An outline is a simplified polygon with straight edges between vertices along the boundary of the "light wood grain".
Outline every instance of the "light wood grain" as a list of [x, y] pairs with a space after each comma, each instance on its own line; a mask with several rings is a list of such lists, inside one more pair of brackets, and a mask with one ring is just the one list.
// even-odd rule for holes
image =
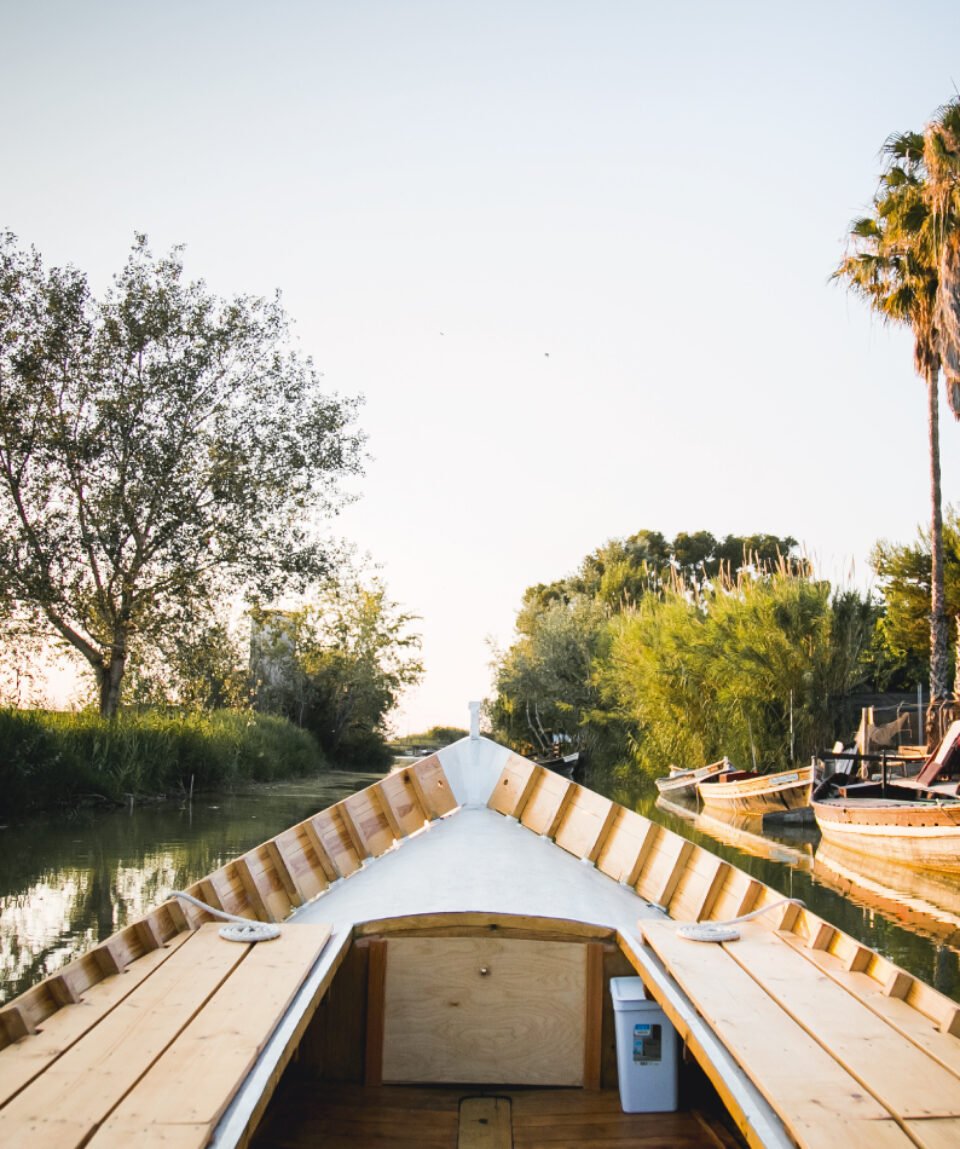
[[[254, 945], [226, 981], [104, 1122], [89, 1143], [90, 1149], [121, 1149], [134, 1144], [167, 1144], [188, 1145], [200, 1149], [207, 1141], [215, 1125], [318, 958], [329, 937], [330, 928], [319, 924], [286, 927], [278, 940]], [[184, 1138], [183, 1125], [190, 1125], [192, 1141]]]
[[128, 995], [83, 1039], [66, 1051], [46, 1071], [0, 1110], [0, 1144], [29, 1144], [32, 1149], [61, 1149], [82, 1143], [189, 1022], [244, 957], [249, 947], [222, 941], [215, 926], [204, 926], [185, 944], [179, 947], [142, 985], [135, 994]]
[[512, 1149], [511, 1101], [507, 1098], [497, 1097], [477, 1097], [464, 1099], [460, 1104], [457, 1149]]
[[584, 1071], [586, 976], [586, 947], [576, 943], [540, 942], [486, 938], [390, 938], [387, 959], [382, 1079], [386, 1082], [482, 1082], [524, 1084], [581, 1084]]
[[511, 755], [504, 766], [500, 776], [491, 793], [488, 803], [488, 807], [502, 814], [519, 818], [538, 779], [539, 769], [533, 762], [515, 755]]
[[801, 1146], [817, 1149], [903, 1147], [912, 1144], [887, 1108], [874, 1098], [761, 988], [721, 946], [680, 939], [672, 922], [640, 922], [644, 937], [781, 1118]]
[[153, 951], [139, 960], [123, 974], [108, 978], [88, 987], [77, 1005], [62, 1009], [44, 1021], [41, 1031], [26, 1041], [0, 1052], [0, 1106], [56, 1061], [60, 1056], [107, 1016], [114, 1008], [156, 971], [191, 935], [185, 932], [174, 937], [164, 948]]

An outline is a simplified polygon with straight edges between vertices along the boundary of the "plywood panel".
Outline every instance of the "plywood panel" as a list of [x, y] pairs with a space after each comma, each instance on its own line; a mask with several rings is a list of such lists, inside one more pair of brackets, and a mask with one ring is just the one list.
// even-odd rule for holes
[[554, 839], [558, 845], [576, 856], [592, 862], [615, 815], [615, 808], [610, 800], [577, 785]]
[[456, 1082], [512, 1084], [576, 1085], [583, 1082], [584, 1062], [587, 949], [581, 944], [483, 938], [391, 938], [387, 950], [383, 1059], [384, 1082]]
[[309, 821], [316, 834], [320, 845], [336, 868], [338, 876], [345, 877], [360, 868], [360, 858], [338, 808], [335, 806], [312, 817]]
[[551, 770], [539, 767], [539, 773], [530, 797], [523, 810], [520, 819], [524, 826], [536, 833], [551, 836], [564, 810], [566, 802], [574, 791], [574, 784]]
[[432, 755], [409, 767], [420, 789], [420, 799], [429, 818], [441, 817], [457, 808], [457, 803], [437, 755]]
[[328, 887], [328, 880], [303, 826], [295, 826], [277, 836], [273, 841], [303, 901], [308, 901]]
[[598, 869], [614, 879], [631, 885], [635, 883], [651, 844], [659, 833], [659, 829], [654, 823], [634, 812], [619, 807], [612, 827], [599, 852], [596, 862]]
[[381, 807], [379, 796], [374, 787], [369, 787], [345, 799], [341, 804], [346, 811], [356, 830], [366, 854], [372, 857], [380, 856], [393, 846], [395, 839], [392, 829]]
[[422, 828], [426, 820], [426, 816], [413, 781], [414, 776], [408, 768], [391, 774], [384, 778], [378, 786], [382, 800], [390, 809], [401, 835], [406, 836]]
[[516, 755], [510, 755], [488, 801], [489, 808], [508, 816], [519, 817], [533, 787], [536, 782], [539, 769], [535, 763]]

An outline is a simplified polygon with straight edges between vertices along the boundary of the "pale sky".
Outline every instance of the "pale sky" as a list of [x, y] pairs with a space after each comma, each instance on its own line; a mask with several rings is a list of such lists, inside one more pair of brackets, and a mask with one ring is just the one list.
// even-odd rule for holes
[[[428, 674], [395, 721], [399, 733], [468, 722], [467, 700], [489, 694], [489, 638], [506, 646], [525, 587], [564, 576], [603, 541], [640, 530], [794, 534], [831, 578], [851, 571], [865, 585], [869, 548], [880, 537], [907, 542], [929, 515], [924, 388], [912, 372], [910, 336], [885, 329], [828, 277], [842, 255], [846, 224], [870, 204], [883, 140], [893, 131], [919, 129], [960, 83], [960, 6], [955, 2], [647, 2], [643, 0], [381, 0], [166, 0], [162, 3], [0, 0], [4, 49], [0, 221], [54, 264], [75, 263], [101, 288], [122, 263], [135, 231], [147, 231], [156, 252], [185, 243], [187, 272], [222, 294], [283, 292], [285, 305], [332, 390], [367, 397], [361, 417], [373, 459], [335, 530], [378, 561], [392, 597], [419, 616]], [[960, 501], [960, 427], [944, 419], [942, 435], [944, 501]]]

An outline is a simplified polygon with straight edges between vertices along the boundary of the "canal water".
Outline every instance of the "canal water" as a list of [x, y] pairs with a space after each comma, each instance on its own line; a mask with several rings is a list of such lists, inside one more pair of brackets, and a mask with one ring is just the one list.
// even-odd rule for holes
[[[175, 802], [136, 806], [131, 809], [52, 814], [28, 822], [0, 827], [0, 1001], [7, 1000], [166, 899], [172, 889], [183, 888], [233, 857], [377, 779], [375, 774], [332, 772], [314, 780], [278, 784], [229, 795], [196, 797], [193, 803]], [[761, 834], [752, 826], [737, 826], [703, 816], [694, 808], [658, 806], [654, 787], [641, 782], [628, 784], [611, 775], [586, 779], [590, 787], [690, 838], [787, 895], [800, 898], [819, 915], [960, 1002], [960, 882], [943, 875], [905, 872], [825, 850], [814, 826]]]

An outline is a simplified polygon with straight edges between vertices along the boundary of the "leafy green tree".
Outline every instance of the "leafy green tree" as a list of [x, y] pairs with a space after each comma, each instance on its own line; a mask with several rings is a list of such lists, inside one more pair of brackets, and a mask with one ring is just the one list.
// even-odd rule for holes
[[259, 708], [282, 713], [313, 733], [329, 757], [339, 764], [382, 765], [390, 759], [386, 743], [388, 716], [404, 690], [419, 681], [424, 671], [419, 656], [420, 638], [408, 629], [416, 617], [397, 608], [378, 579], [366, 581], [356, 576], [326, 585], [312, 595], [307, 606], [279, 613], [256, 611], [254, 618], [269, 647], [267, 658], [276, 670], [266, 688], [260, 682]]
[[[923, 531], [913, 544], [895, 544], [881, 540], [875, 546], [871, 555], [871, 565], [877, 574], [886, 607], [878, 624], [878, 638], [890, 668], [903, 671], [907, 682], [913, 684], [929, 673], [929, 610], [932, 567], [929, 536]], [[944, 586], [945, 611], [955, 628], [954, 674], [960, 662], [955, 652], [960, 645], [960, 517], [956, 509], [948, 508], [943, 525]], [[959, 694], [955, 680], [954, 695]]]
[[96, 300], [83, 273], [70, 267], [45, 270], [38, 253], [19, 249], [14, 235], [0, 236], [0, 597], [9, 625], [39, 626], [85, 658], [96, 678], [102, 715], [115, 714], [134, 642], [147, 649], [189, 612], [243, 588], [268, 597], [284, 587], [324, 575], [330, 564], [319, 526], [338, 501], [337, 480], [360, 470], [361, 438], [352, 427], [356, 403], [323, 394], [313, 363], [295, 351], [281, 303], [246, 297], [220, 300], [201, 283], [184, 281], [180, 249], [156, 259], [140, 235], [108, 293]]
[[585, 748], [590, 721], [600, 702], [599, 692], [593, 680], [593, 662], [601, 641], [608, 613], [601, 604], [581, 595], [568, 601], [550, 601], [534, 619], [528, 620], [529, 629], [496, 661], [495, 680], [497, 694], [491, 716], [495, 730], [522, 748], [541, 754], [549, 753], [557, 737], [580, 748]]
[[724, 580], [699, 601], [679, 589], [669, 591], [662, 600], [651, 598], [613, 620], [611, 649], [602, 671], [605, 687], [635, 724], [636, 759], [652, 773], [665, 773], [668, 765], [698, 766], [726, 754], [738, 764], [770, 769], [787, 767], [833, 739], [840, 700], [865, 678], [863, 655], [873, 630], [873, 605], [853, 592], [832, 593], [829, 584], [784, 569], [774, 575]]
[[[886, 321], [910, 326], [914, 337], [914, 367], [926, 384], [931, 515], [929, 535], [931, 562], [929, 618], [931, 704], [945, 701], [949, 695], [949, 641], [944, 599], [941, 474], [939, 433], [939, 377], [942, 359], [943, 331], [938, 320], [942, 313], [939, 268], [947, 234], [956, 231], [950, 212], [937, 214], [932, 205], [938, 194], [931, 185], [926, 159], [931, 150], [920, 133], [908, 132], [890, 137], [883, 147], [884, 167], [871, 214], [854, 221], [850, 227], [850, 249], [834, 273]], [[960, 400], [960, 388], [948, 386], [950, 401]], [[934, 706], [928, 713], [928, 738], [933, 735]], [[960, 417], [960, 402], [955, 403], [954, 414]]]

